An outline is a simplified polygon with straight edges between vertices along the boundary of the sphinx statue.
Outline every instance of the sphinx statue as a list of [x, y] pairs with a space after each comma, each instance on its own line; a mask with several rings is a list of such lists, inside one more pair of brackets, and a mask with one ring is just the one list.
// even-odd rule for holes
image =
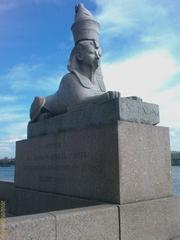
[[31, 122], [33, 122], [52, 117], [66, 112], [70, 109], [80, 104], [89, 102], [96, 103], [100, 101], [105, 101], [111, 99], [118, 98], [121, 94], [118, 92], [106, 92], [100, 65], [101, 51], [99, 43], [99, 38], [100, 26], [98, 22], [94, 20], [92, 15], [82, 4], [78, 4], [75, 8], [75, 19], [74, 23], [71, 28], [73, 34], [75, 45], [71, 52], [69, 59], [68, 66], [67, 65], [69, 73], [68, 73], [63, 77], [60, 83], [59, 89], [53, 94], [49, 96], [43, 97], [35, 97], [30, 109], [30, 114]]

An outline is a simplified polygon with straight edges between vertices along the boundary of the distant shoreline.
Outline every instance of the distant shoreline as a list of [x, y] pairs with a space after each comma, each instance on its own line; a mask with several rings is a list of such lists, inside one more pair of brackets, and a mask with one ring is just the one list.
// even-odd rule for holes
[[5, 167], [15, 165], [15, 162], [13, 161], [7, 161], [9, 162], [4, 161], [0, 161], [0, 167]]
[[0, 161], [0, 167], [6, 167], [10, 166], [15, 165], [15, 158], [11, 158], [5, 157], [3, 158], [1, 158]]
[[180, 151], [172, 151], [171, 154], [171, 160], [172, 166], [180, 166]]
[[4, 164], [0, 163], [0, 167], [4, 167], [13, 166], [16, 164], [14, 163], [2, 163]]

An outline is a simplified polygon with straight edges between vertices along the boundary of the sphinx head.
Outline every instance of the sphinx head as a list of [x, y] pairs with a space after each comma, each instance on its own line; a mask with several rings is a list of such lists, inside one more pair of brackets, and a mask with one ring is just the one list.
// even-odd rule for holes
[[85, 65], [95, 71], [99, 66], [100, 65], [101, 49], [97, 43], [98, 42], [96, 42], [92, 40], [82, 40], [84, 41], [80, 41], [73, 49], [70, 56], [68, 65], [68, 69], [69, 71], [78, 70], [80, 69], [82, 65]]

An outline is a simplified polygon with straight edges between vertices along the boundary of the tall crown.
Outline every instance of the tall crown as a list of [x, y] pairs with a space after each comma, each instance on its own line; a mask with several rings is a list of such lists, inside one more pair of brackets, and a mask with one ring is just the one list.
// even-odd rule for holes
[[83, 4], [79, 3], [75, 8], [75, 19], [74, 23], [71, 28], [71, 31], [72, 29], [75, 44], [82, 40], [94, 40], [99, 43], [99, 39], [100, 25], [97, 21], [94, 20], [92, 14], [85, 8]]

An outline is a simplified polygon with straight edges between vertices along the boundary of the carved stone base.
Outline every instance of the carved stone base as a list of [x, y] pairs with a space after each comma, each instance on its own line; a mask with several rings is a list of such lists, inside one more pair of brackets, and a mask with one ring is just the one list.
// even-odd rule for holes
[[169, 141], [168, 129], [166, 128], [143, 124], [121, 121], [109, 125], [105, 125], [101, 127], [94, 127], [58, 133], [17, 142], [16, 159], [16, 169], [15, 186], [48, 192], [57, 193], [94, 200], [121, 204], [170, 196], [172, 192], [171, 187], [170, 164]]
[[50, 134], [60, 132], [64, 130], [80, 129], [95, 126], [93, 127], [98, 127], [105, 124], [110, 124], [119, 120], [124, 121], [134, 122], [155, 125], [159, 123], [159, 109], [158, 105], [144, 102], [141, 100], [137, 100], [126, 98], [121, 98], [97, 104], [83, 104], [76, 106], [71, 109], [67, 113], [59, 115], [55, 117], [37, 122], [28, 124], [28, 138], [31, 138]]

